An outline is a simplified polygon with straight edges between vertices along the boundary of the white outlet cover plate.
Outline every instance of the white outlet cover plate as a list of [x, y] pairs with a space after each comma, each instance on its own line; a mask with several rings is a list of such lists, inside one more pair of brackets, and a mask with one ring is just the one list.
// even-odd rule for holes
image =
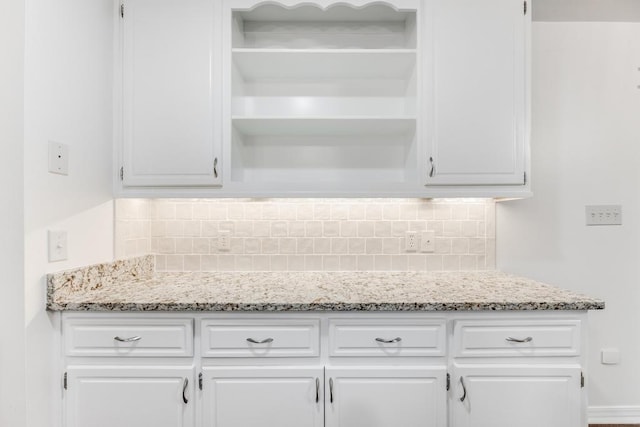
[[405, 251], [408, 252], [416, 252], [418, 249], [418, 243], [419, 245], [418, 239], [419, 233], [416, 231], [407, 231], [405, 234]]
[[427, 253], [431, 253], [435, 252], [435, 231], [425, 231], [421, 233], [420, 246], [420, 252]]
[[50, 140], [48, 153], [49, 157], [48, 164], [48, 171], [51, 173], [63, 175], [68, 175], [69, 169], [69, 149], [67, 145], [51, 141]]

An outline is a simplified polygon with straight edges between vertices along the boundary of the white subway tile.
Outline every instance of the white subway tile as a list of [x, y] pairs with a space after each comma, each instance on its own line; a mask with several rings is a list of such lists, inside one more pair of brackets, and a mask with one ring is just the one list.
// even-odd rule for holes
[[400, 206], [400, 210], [399, 219], [402, 220], [416, 220], [417, 218], [418, 205], [416, 204], [411, 203], [409, 204], [404, 204]]
[[245, 204], [244, 215], [244, 219], [249, 220], [261, 220], [263, 217], [263, 206], [261, 203], [252, 202]]
[[313, 203], [301, 203], [297, 205], [297, 211], [296, 218], [300, 221], [314, 220], [314, 214]]
[[426, 256], [426, 259], [427, 271], [442, 271], [443, 269], [443, 256], [441, 255], [430, 254]]
[[366, 208], [365, 210], [366, 205], [362, 203], [356, 203], [349, 205], [349, 208], [348, 219], [353, 221], [354, 220], [365, 220], [366, 216]]
[[201, 259], [200, 255], [185, 255], [184, 258], [184, 271], [196, 272], [201, 271]]
[[224, 221], [228, 220], [226, 205], [222, 204], [213, 204], [209, 206], [209, 217], [211, 220], [220, 221]]
[[315, 204], [314, 207], [314, 219], [319, 220], [327, 220], [331, 219], [331, 206], [327, 204]]
[[193, 218], [193, 205], [189, 203], [179, 203], [177, 204], [176, 205], [176, 211], [175, 218], [179, 220], [192, 220]]
[[183, 254], [189, 254], [193, 253], [193, 239], [191, 238], [176, 238], [175, 241], [176, 253]]
[[323, 236], [326, 237], [335, 237], [340, 235], [340, 222], [338, 221], [324, 221], [323, 224]]
[[349, 240], [348, 238], [349, 253], [352, 254], [365, 254], [366, 250], [366, 245], [365, 247], [366, 241], [364, 238], [350, 238]]
[[340, 236], [343, 237], [356, 237], [358, 232], [357, 225], [357, 223], [353, 221], [342, 221], [340, 224]]
[[356, 271], [357, 269], [357, 256], [355, 255], [343, 255], [341, 256], [340, 257], [340, 271]]
[[331, 240], [328, 238], [318, 237], [320, 238], [314, 238], [313, 249], [315, 254], [327, 254], [331, 253]]
[[231, 254], [219, 254], [218, 257], [218, 271], [236, 271], [236, 266], [235, 262], [236, 260], [236, 256]]
[[375, 232], [375, 236], [378, 237], [391, 237], [392, 233], [391, 231], [392, 227], [392, 222], [390, 221], [376, 221], [374, 226]]
[[218, 236], [218, 221], [201, 221], [201, 237], [214, 237]]
[[340, 256], [336, 255], [325, 255], [321, 258], [323, 258], [323, 270], [326, 271], [339, 271], [340, 269]]
[[365, 210], [365, 216], [366, 220], [370, 221], [373, 220], [382, 220], [383, 218], [383, 210], [382, 205], [378, 204], [367, 204]]
[[370, 221], [361, 221], [357, 222], [357, 233], [358, 237], [373, 237], [375, 234], [375, 223]]
[[246, 238], [244, 247], [245, 253], [250, 254], [257, 254], [261, 253], [261, 240], [257, 238]]
[[270, 271], [271, 267], [270, 266], [270, 256], [266, 255], [254, 255], [252, 258], [253, 271]]
[[443, 258], [443, 270], [448, 271], [459, 271], [460, 269], [460, 256], [458, 255], [444, 255]]
[[464, 271], [474, 271], [478, 269], [477, 259], [477, 255], [462, 255], [460, 258], [460, 269]]
[[175, 238], [160, 238], [158, 241], [158, 249], [159, 253], [164, 254], [174, 254], [176, 251], [176, 245]]
[[421, 254], [408, 254], [407, 257], [407, 270], [412, 271], [425, 271], [427, 268], [426, 260], [426, 256]]
[[284, 237], [288, 236], [288, 222], [284, 221], [274, 221], [271, 225], [271, 236], [274, 237]]
[[295, 254], [297, 250], [297, 243], [295, 238], [283, 238], [279, 239], [279, 246], [280, 248], [279, 253], [284, 254]]
[[308, 271], [322, 271], [323, 269], [323, 257], [319, 255], [305, 255], [304, 260], [305, 258], [305, 270]]
[[193, 241], [193, 249], [194, 253], [199, 254], [209, 254], [210, 252], [210, 239], [208, 238], [194, 238]]
[[298, 238], [297, 241], [297, 253], [300, 254], [312, 254], [313, 252], [313, 238]]
[[304, 223], [306, 231], [306, 236], [309, 237], [319, 237], [323, 235], [323, 225], [322, 221], [307, 221]]
[[193, 219], [198, 220], [208, 220], [209, 218], [209, 208], [208, 204], [204, 203], [194, 203], [193, 206]]
[[392, 236], [397, 237], [405, 237], [406, 233], [409, 229], [409, 225], [407, 221], [393, 221], [392, 223], [391, 232]]
[[383, 205], [383, 219], [386, 220], [396, 221], [400, 219], [400, 211], [399, 206], [398, 206], [394, 204], [385, 204], [387, 205]]
[[349, 210], [349, 206], [344, 204], [334, 204], [336, 205], [331, 205], [330, 212], [330, 216], [332, 220], [339, 220], [344, 221], [348, 220]]
[[255, 221], [253, 224], [253, 236], [256, 237], [270, 237], [271, 235], [271, 223], [268, 221]]
[[408, 259], [407, 255], [392, 255], [391, 258], [391, 269], [394, 271], [406, 271], [408, 268]]
[[465, 238], [453, 238], [451, 239], [452, 243], [451, 253], [454, 254], [468, 254], [469, 252], [470, 247], [469, 243], [469, 239]]
[[236, 261], [235, 270], [238, 271], [252, 271], [253, 269], [253, 255], [237, 255], [236, 257]]
[[261, 239], [262, 249], [262, 253], [265, 254], [276, 254], [280, 253], [279, 239], [275, 238], [264, 238], [266, 239]]
[[375, 256], [371, 255], [358, 255], [357, 258], [357, 270], [360, 271], [371, 271], [374, 269], [375, 263]]
[[437, 220], [449, 220], [452, 218], [451, 207], [450, 205], [442, 204], [435, 204], [434, 207], [434, 219]]
[[269, 204], [265, 204], [262, 208], [262, 218], [265, 220], [276, 220], [280, 219], [279, 212], [279, 207], [277, 204], [267, 203]]
[[245, 218], [245, 213], [244, 204], [240, 203], [232, 203], [227, 206], [227, 216], [229, 220], [244, 220]]
[[166, 258], [166, 271], [184, 271], [184, 256], [182, 255], [167, 255]]
[[366, 241], [366, 253], [369, 254], [373, 255], [378, 254], [382, 254], [383, 250], [383, 239], [379, 238], [367, 238]]
[[331, 253], [334, 254], [347, 254], [348, 252], [348, 239], [340, 238], [331, 238]]
[[[231, 238], [230, 239], [230, 249], [228, 253], [235, 254], [243, 254], [244, 252], [244, 238], [239, 238], [233, 237]], [[226, 251], [223, 251], [219, 249], [219, 251], [223, 253], [227, 253]]]
[[270, 265], [271, 271], [287, 271], [288, 267], [287, 256], [285, 255], [271, 255], [270, 258]]
[[305, 259], [304, 255], [290, 255], [287, 257], [288, 269], [290, 271], [304, 271], [305, 269]]
[[156, 255], [155, 258], [155, 270], [158, 271], [166, 271], [166, 256], [164, 255]]
[[400, 249], [400, 239], [398, 238], [384, 238], [383, 241], [383, 253], [386, 254], [395, 254], [399, 253]]
[[392, 263], [391, 262], [391, 256], [389, 255], [375, 255], [374, 257], [375, 261], [374, 268], [377, 271], [390, 271]]

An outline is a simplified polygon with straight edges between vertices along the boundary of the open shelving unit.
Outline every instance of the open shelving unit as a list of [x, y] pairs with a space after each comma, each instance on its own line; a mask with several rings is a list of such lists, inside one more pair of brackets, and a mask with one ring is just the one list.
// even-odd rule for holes
[[417, 121], [418, 99], [417, 8], [401, 10], [378, 2], [360, 7], [338, 4], [323, 8], [309, 3], [293, 7], [256, 1], [253, 6], [236, 9], [238, 2], [227, 2], [228, 26], [226, 31], [229, 65], [223, 73], [225, 91], [224, 106], [226, 152], [229, 156], [226, 184], [236, 189], [248, 188], [268, 191], [271, 186], [295, 191], [297, 185], [309, 190], [324, 188], [334, 191], [336, 185], [365, 189], [376, 187], [395, 189], [414, 183], [417, 170]]

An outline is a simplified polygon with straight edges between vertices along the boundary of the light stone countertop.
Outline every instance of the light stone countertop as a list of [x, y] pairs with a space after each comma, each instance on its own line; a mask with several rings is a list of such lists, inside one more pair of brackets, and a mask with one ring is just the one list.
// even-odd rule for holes
[[494, 271], [482, 272], [224, 272], [198, 273], [153, 273], [153, 257], [147, 256], [48, 275], [47, 308], [52, 311], [347, 311], [459, 311], [482, 310], [588, 310], [605, 308], [603, 301], [524, 278]]

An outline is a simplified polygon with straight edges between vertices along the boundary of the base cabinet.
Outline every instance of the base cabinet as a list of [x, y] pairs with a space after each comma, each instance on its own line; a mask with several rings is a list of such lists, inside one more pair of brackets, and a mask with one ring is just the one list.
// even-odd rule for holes
[[452, 425], [456, 427], [581, 427], [581, 370], [579, 366], [548, 366], [544, 367], [496, 366], [465, 366], [455, 368], [452, 381], [455, 385], [451, 401]]
[[368, 368], [336, 367], [326, 369], [325, 395], [326, 401], [326, 427], [446, 427], [446, 367], [437, 367], [372, 367]]
[[194, 367], [119, 367], [75, 366], [67, 368], [66, 385], [66, 427], [190, 427], [194, 426], [195, 403], [193, 383]]
[[542, 427], [586, 427], [587, 390], [584, 386], [586, 312], [471, 313], [319, 313], [64, 313], [62, 317], [62, 369], [65, 383], [63, 427]]
[[287, 427], [322, 427], [324, 423], [324, 415], [322, 387], [324, 373], [322, 368], [309, 368], [291, 367], [285, 368], [260, 366], [262, 367], [203, 367], [203, 427], [264, 427], [268, 426]]

